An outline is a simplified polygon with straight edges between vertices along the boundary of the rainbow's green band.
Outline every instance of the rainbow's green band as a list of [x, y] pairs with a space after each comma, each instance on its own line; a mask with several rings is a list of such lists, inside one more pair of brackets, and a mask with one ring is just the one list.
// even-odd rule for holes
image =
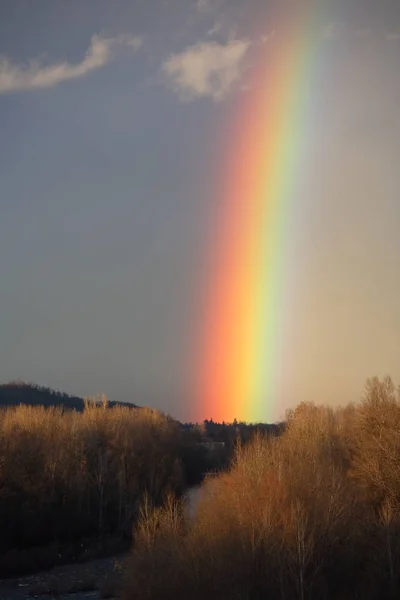
[[285, 283], [288, 269], [286, 251], [290, 242], [291, 214], [298, 199], [298, 187], [302, 149], [310, 118], [309, 93], [318, 54], [317, 41], [320, 37], [316, 25], [321, 2], [317, 0], [299, 0], [290, 15], [285, 15], [282, 29], [263, 46], [261, 59], [250, 91], [245, 94], [245, 105], [240, 107], [240, 114], [234, 127], [231, 151], [224, 174], [219, 216], [215, 232], [214, 253], [208, 266], [210, 279], [206, 294], [206, 309], [202, 325], [203, 336], [200, 353], [197, 387], [196, 419], [212, 418], [216, 421], [226, 420], [267, 421], [273, 411], [277, 364], [283, 324], [280, 318], [286, 304]]

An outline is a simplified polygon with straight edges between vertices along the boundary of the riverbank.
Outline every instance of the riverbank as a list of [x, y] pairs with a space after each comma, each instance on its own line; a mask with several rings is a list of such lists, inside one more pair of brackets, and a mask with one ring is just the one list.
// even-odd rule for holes
[[54, 543], [46, 546], [14, 549], [2, 554], [0, 558], [0, 579], [13, 578], [30, 575], [56, 567], [71, 564], [78, 564], [121, 554], [128, 551], [131, 545], [131, 540], [120, 535], [111, 535], [100, 538], [86, 538], [70, 544]]
[[78, 563], [53, 567], [54, 568], [32, 575], [0, 580], [0, 600], [26, 600], [34, 598], [38, 600], [50, 600], [54, 598], [61, 600], [98, 600], [108, 598], [118, 598], [121, 581], [121, 567], [127, 554], [120, 554], [112, 557], [101, 558], [83, 563]]
[[[96, 550], [88, 546], [83, 548], [79, 559], [69, 563], [55, 565], [51, 568], [41, 570], [33, 574], [28, 574], [0, 579], [0, 600], [26, 600], [34, 598], [38, 600], [48, 600], [55, 598], [62, 600], [98, 600], [108, 598], [119, 598], [119, 588], [121, 584], [123, 563], [129, 552], [131, 542], [118, 540], [114, 538], [103, 542], [103, 556], [92, 557], [90, 553]], [[189, 516], [194, 517], [201, 494], [201, 485], [189, 487], [185, 494], [185, 499]], [[108, 548], [108, 556], [104, 555]], [[63, 557], [58, 557], [59, 561]]]

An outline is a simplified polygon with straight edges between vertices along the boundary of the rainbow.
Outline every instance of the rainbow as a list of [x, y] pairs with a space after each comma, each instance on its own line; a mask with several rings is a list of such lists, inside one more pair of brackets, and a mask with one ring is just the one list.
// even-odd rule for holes
[[289, 287], [291, 232], [298, 201], [302, 154], [311, 115], [309, 94], [312, 84], [318, 36], [317, 0], [298, 0], [295, 10], [284, 16], [283, 25], [274, 38], [262, 46], [260, 61], [254, 73], [254, 80], [241, 105], [232, 130], [231, 149], [222, 177], [222, 189], [218, 194], [218, 214], [214, 224], [206, 269], [207, 277], [201, 322], [201, 343], [196, 377], [197, 419], [231, 422], [235, 419], [254, 422], [267, 421], [276, 413], [275, 399], [277, 371], [284, 368], [284, 317], [287, 310]]

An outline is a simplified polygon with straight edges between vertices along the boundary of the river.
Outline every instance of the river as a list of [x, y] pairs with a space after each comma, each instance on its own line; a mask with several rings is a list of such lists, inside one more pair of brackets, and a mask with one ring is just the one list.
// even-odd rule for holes
[[[53, 567], [52, 569], [29, 576], [24, 576], [11, 579], [0, 580], [0, 600], [25, 600], [34, 597], [38, 600], [48, 600], [54, 596], [48, 593], [40, 593], [47, 588], [53, 588], [67, 591], [77, 587], [73, 593], [62, 593], [58, 596], [58, 600], [100, 600], [99, 588], [103, 585], [106, 579], [119, 577], [115, 570], [115, 563], [123, 561], [124, 555], [116, 557], [103, 558], [81, 563]], [[194, 518], [203, 490], [199, 484], [188, 489], [185, 494], [189, 518]], [[87, 591], [77, 591], [86, 585]]]
[[194, 517], [199, 503], [201, 498], [202, 492], [201, 485], [196, 485], [189, 488], [185, 495], [186, 499], [188, 517], [192, 518]]

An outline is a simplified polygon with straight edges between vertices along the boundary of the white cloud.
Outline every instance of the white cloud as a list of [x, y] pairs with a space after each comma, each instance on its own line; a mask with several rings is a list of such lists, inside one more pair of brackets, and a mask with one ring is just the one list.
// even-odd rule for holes
[[212, 37], [218, 34], [229, 41], [235, 40], [237, 37], [237, 26], [233, 24], [231, 20], [225, 15], [220, 15], [215, 21], [207, 32], [207, 37]]
[[203, 14], [209, 13], [215, 10], [219, 4], [218, 0], [196, 0], [196, 8], [198, 12], [198, 13]]
[[260, 44], [263, 45], [269, 41], [271, 39], [275, 37], [276, 33], [275, 29], [274, 29], [269, 33], [261, 36], [260, 40]]
[[65, 61], [47, 65], [42, 65], [38, 59], [30, 60], [28, 64], [15, 64], [6, 57], [0, 55], [0, 94], [4, 94], [17, 91], [22, 91], [53, 87], [62, 82], [82, 77], [104, 66], [111, 60], [113, 51], [116, 46], [126, 45], [138, 50], [144, 41], [139, 35], [135, 37], [123, 35], [112, 38], [106, 38], [94, 35], [84, 58], [80, 63], [74, 64]]
[[211, 37], [216, 34], [220, 32], [223, 28], [223, 24], [221, 20], [217, 20], [213, 25], [207, 32], [207, 36], [209, 36]]
[[138, 50], [143, 46], [144, 40], [143, 36], [142, 36], [136, 35], [138, 36], [127, 36], [126, 42], [125, 42], [128, 46], [132, 47], [136, 50]]
[[[323, 38], [329, 40], [337, 39], [345, 35], [348, 39], [350, 37], [362, 40], [372, 39], [377, 37], [377, 32], [368, 28], [351, 29], [343, 22], [330, 22], [323, 28], [321, 33]], [[392, 31], [394, 32], [387, 32], [384, 36], [385, 39], [390, 42], [395, 42], [400, 40], [400, 32]], [[378, 36], [381, 36], [380, 32]]]
[[216, 102], [222, 100], [240, 80], [243, 67], [243, 60], [250, 46], [250, 42], [246, 40], [232, 40], [225, 44], [221, 44], [214, 42], [201, 42], [189, 47], [182, 52], [171, 56], [165, 61], [162, 67], [164, 73], [181, 99], [188, 100], [200, 97], [210, 97]]
[[354, 35], [359, 38], [365, 38], [370, 37], [372, 33], [370, 29], [366, 28], [362, 29], [359, 29], [354, 31]]
[[336, 21], [328, 24], [323, 28], [322, 33], [322, 38], [327, 40], [336, 39], [340, 37], [341, 37], [344, 32], [344, 23]]

